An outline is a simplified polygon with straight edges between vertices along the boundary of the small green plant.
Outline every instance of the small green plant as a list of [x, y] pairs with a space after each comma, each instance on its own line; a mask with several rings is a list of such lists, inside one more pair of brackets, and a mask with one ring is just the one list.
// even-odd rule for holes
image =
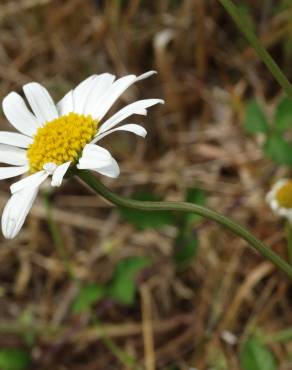
[[102, 285], [97, 283], [90, 283], [92, 284], [87, 284], [81, 288], [72, 306], [72, 311], [77, 314], [78, 313], [86, 311], [90, 309], [92, 305], [93, 305], [98, 302], [105, 297], [106, 291], [105, 286]]
[[72, 308], [72, 312], [76, 314], [90, 310], [92, 306], [99, 302], [105, 298], [109, 298], [123, 305], [134, 305], [137, 288], [136, 280], [137, 276], [142, 270], [151, 265], [151, 260], [146, 257], [130, 257], [119, 262], [115, 268], [112, 279], [109, 283], [103, 285], [98, 283], [85, 284], [80, 290], [73, 303]]
[[242, 370], [277, 370], [278, 368], [274, 355], [271, 351], [257, 336], [253, 335], [248, 338], [243, 344], [240, 349], [240, 363]]
[[[109, 298], [121, 304], [128, 305], [134, 304], [137, 287], [136, 286], [136, 278], [139, 272], [151, 265], [151, 260], [146, 257], [130, 257], [119, 262], [115, 268], [111, 281], [106, 284], [92, 283], [82, 286], [72, 305], [72, 312], [77, 314], [91, 309], [91, 307], [105, 298]], [[194, 227], [202, 220], [201, 216], [192, 213], [178, 214], [170, 213], [165, 211], [157, 212], [145, 212], [135, 209], [119, 207], [119, 211], [122, 217], [132, 224], [138, 229], [160, 228], [166, 225], [179, 225], [179, 231], [175, 243], [173, 259], [176, 264], [181, 267], [186, 267], [196, 254], [199, 243], [197, 238], [194, 234]], [[203, 190], [195, 188], [187, 189], [185, 200], [191, 203], [204, 206], [206, 202], [206, 197]], [[158, 201], [159, 199], [150, 193], [143, 192], [135, 194], [133, 199], [147, 201]]]
[[[136, 228], [142, 230], [151, 228], [158, 229], [168, 225], [178, 226], [178, 233], [174, 243], [174, 248], [173, 259], [175, 263], [181, 267], [186, 267], [191, 262], [192, 258], [196, 255], [199, 243], [194, 231], [194, 227], [202, 220], [202, 217], [196, 214], [190, 213], [181, 214], [179, 213], [176, 214], [164, 211], [156, 212], [144, 212], [136, 209], [132, 209], [123, 207], [118, 207], [122, 218], [133, 224]], [[196, 188], [191, 188], [186, 191], [185, 201], [191, 203], [203, 206], [206, 204], [206, 198], [203, 190]], [[160, 198], [148, 192], [134, 194], [132, 199], [143, 201], [161, 201]]]
[[151, 260], [146, 257], [132, 257], [120, 262], [117, 266], [114, 273], [112, 280], [108, 287], [108, 296], [122, 304], [129, 305], [133, 304], [134, 302], [136, 291], [136, 278], [138, 273], [147, 267], [151, 266]]
[[289, 130], [291, 133], [292, 125], [292, 99], [284, 96], [279, 102], [276, 108], [274, 116], [271, 122], [269, 121], [260, 105], [254, 100], [248, 102], [246, 109], [245, 121], [244, 126], [246, 131], [250, 134], [262, 133], [265, 137], [265, 141], [263, 147], [263, 151], [267, 157], [273, 160], [276, 164], [283, 165], [292, 166], [292, 158], [291, 154], [292, 150], [292, 140], [289, 136]]
[[18, 348], [2, 348], [4, 349], [0, 349], [0, 370], [25, 370], [29, 368], [31, 362], [31, 358], [29, 353], [26, 350]]

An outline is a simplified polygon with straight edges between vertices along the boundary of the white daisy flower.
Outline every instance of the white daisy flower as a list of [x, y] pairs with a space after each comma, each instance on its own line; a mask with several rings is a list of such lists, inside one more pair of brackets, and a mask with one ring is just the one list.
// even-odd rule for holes
[[48, 91], [42, 86], [34, 81], [23, 86], [23, 90], [32, 111], [28, 109], [23, 98], [15, 92], [8, 94], [3, 101], [3, 111], [9, 121], [20, 133], [6, 132], [0, 132], [0, 161], [11, 166], [0, 168], [0, 179], [5, 179], [28, 173], [28, 176], [15, 183], [10, 187], [12, 195], [4, 209], [2, 217], [2, 233], [7, 238], [14, 238], [21, 228], [42, 183], [51, 175], [51, 186], [60, 186], [65, 175], [70, 166], [76, 166], [80, 169], [88, 169], [113, 178], [119, 175], [119, 167], [116, 161], [107, 150], [96, 144], [99, 140], [116, 131], [128, 131], [142, 137], [146, 137], [146, 130], [140, 125], [129, 123], [118, 126], [121, 122], [134, 114], [141, 115], [147, 115], [147, 108], [159, 103], [165, 103], [160, 99], [150, 99], [140, 100], [126, 106], [104, 121], [105, 116], [114, 103], [129, 86], [152, 75], [157, 72], [151, 71], [139, 76], [133, 75], [128, 75], [116, 80], [114, 75], [107, 73], [91, 76], [82, 82], [74, 89], [70, 91], [55, 105]]
[[287, 218], [292, 223], [292, 180], [288, 179], [279, 179], [273, 186], [269, 193], [267, 194], [266, 199], [274, 213], [280, 216]]

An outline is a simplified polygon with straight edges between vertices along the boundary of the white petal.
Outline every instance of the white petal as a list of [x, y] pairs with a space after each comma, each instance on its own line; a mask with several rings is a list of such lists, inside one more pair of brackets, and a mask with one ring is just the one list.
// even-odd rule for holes
[[57, 168], [58, 167], [56, 163], [52, 162], [47, 162], [49, 163], [45, 163], [43, 166], [43, 170], [44, 170], [50, 175], [52, 175]]
[[84, 149], [82, 153], [82, 155], [76, 168], [83, 169], [99, 168], [104, 167], [111, 166], [114, 160], [109, 151], [99, 146], [90, 144], [87, 144]]
[[112, 164], [112, 159], [114, 158], [108, 159], [94, 158], [82, 158], [81, 160], [80, 158], [78, 165], [77, 163], [77, 168], [80, 169], [84, 169], [101, 168], [109, 166]]
[[50, 95], [46, 89], [41, 85], [35, 82], [31, 82], [23, 86], [23, 89], [27, 99], [40, 125], [42, 125], [47, 122], [58, 118], [58, 112], [56, 107]]
[[141, 80], [146, 78], [156, 73], [155, 71], [150, 71], [138, 76], [132, 75], [128, 75], [121, 78], [114, 82], [108, 89], [98, 104], [97, 109], [92, 116], [97, 119], [101, 120], [111, 107], [114, 103], [126, 89], [134, 83]]
[[137, 77], [137, 81], [139, 81], [147, 78], [155, 74], [157, 74], [157, 71], [153, 70], [146, 72]]
[[87, 165], [82, 165], [78, 164], [76, 168], [83, 169], [87, 169], [95, 171], [103, 175], [110, 177], [115, 178], [119, 176], [120, 172], [119, 166], [114, 158], [111, 158], [110, 163], [103, 165], [102, 166], [100, 161], [99, 166], [97, 166], [96, 162], [97, 161], [93, 162], [88, 161]]
[[115, 79], [115, 76], [111, 74], [107, 73], [104, 73], [100, 75], [94, 80], [94, 84], [89, 95], [86, 103], [84, 107], [84, 114], [86, 115], [90, 115], [94, 118], [96, 118], [100, 109], [101, 100], [105, 96], [112, 85]]
[[53, 174], [51, 184], [53, 187], [57, 187], [61, 185], [63, 178], [65, 175], [71, 163], [70, 160], [69, 162], [65, 162], [65, 163], [57, 167]]
[[12, 132], [0, 131], [0, 143], [14, 146], [24, 148], [26, 148], [33, 143], [33, 139], [30, 137], [26, 136], [22, 134]]
[[9, 146], [11, 145], [0, 144], [0, 162], [17, 166], [26, 165], [28, 162], [26, 154], [26, 150], [18, 148], [19, 147]]
[[94, 143], [100, 140], [106, 136], [116, 131], [124, 131], [131, 132], [139, 136], [144, 137], [147, 135], [147, 132], [144, 127], [141, 126], [136, 124], [128, 124], [120, 126], [119, 127], [105, 132], [101, 134], [96, 136], [96, 138], [91, 142]]
[[109, 151], [104, 148], [100, 146], [91, 144], [87, 144], [86, 146], [85, 144], [84, 150], [83, 148], [81, 159], [87, 157], [87, 158], [89, 157], [106, 158], [104, 159], [110, 158], [108, 159], [112, 158], [112, 157]]
[[277, 209], [276, 212], [278, 215], [283, 216], [287, 216], [289, 214], [289, 210], [285, 208], [281, 207]]
[[270, 208], [271, 206], [272, 210], [277, 211], [279, 208], [280, 207], [277, 200], [276, 199], [272, 199], [270, 202]]
[[95, 85], [96, 80], [98, 80], [98, 76], [96, 75], [92, 75], [80, 83], [73, 91], [73, 111], [77, 113], [82, 114], [84, 113], [86, 103], [91, 92]]
[[93, 118], [98, 118], [96, 119], [101, 120], [114, 103], [127, 88], [135, 82], [136, 82], [137, 77], [134, 75], [128, 75], [119, 79], [112, 84], [106, 92], [100, 101], [95, 112], [92, 114]]
[[74, 107], [73, 106], [73, 90], [70, 90], [57, 104], [57, 109], [60, 117], [61, 116], [66, 115], [73, 111]]
[[13, 91], [4, 98], [2, 105], [4, 114], [12, 125], [20, 132], [24, 134], [29, 136], [33, 136], [36, 132], [39, 127], [38, 122], [36, 118], [28, 109], [22, 97]]
[[0, 167], [0, 180], [2, 180], [8, 178], [15, 177], [23, 174], [29, 171], [29, 166], [21, 166], [19, 167]]
[[30, 187], [14, 194], [11, 197], [8, 201], [4, 209], [2, 216], [2, 231], [5, 238], [10, 239], [14, 238], [18, 233], [21, 228], [32, 205], [36, 197], [38, 191], [38, 187]]
[[101, 174], [112, 178], [116, 178], [119, 176], [120, 172], [119, 166], [118, 166], [117, 162], [113, 159], [112, 163], [108, 166], [107, 166], [100, 168], [92, 168], [91, 170], [95, 171]]
[[24, 178], [15, 183], [10, 186], [11, 193], [15, 193], [21, 191], [26, 188], [38, 187], [40, 186], [42, 182], [44, 182], [49, 175], [46, 171], [42, 170], [35, 173], [34, 174]]
[[148, 108], [154, 105], [159, 103], [163, 104], [164, 102], [163, 100], [159, 99], [146, 99], [144, 100], [137, 101], [126, 106], [120, 110], [102, 124], [99, 131], [101, 133], [105, 131], [110, 129], [125, 119], [134, 114], [144, 115], [148, 114], [146, 108]]

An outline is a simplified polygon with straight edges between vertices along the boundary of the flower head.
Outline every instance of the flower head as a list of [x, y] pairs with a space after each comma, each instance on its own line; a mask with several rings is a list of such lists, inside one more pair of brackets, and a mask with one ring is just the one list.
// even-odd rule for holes
[[146, 137], [146, 130], [140, 125], [129, 123], [117, 126], [123, 121], [132, 115], [146, 115], [149, 107], [164, 101], [160, 99], [150, 99], [140, 100], [126, 106], [110, 117], [104, 120], [108, 111], [125, 90], [134, 83], [150, 76], [156, 72], [151, 71], [139, 76], [133, 75], [128, 75], [116, 80], [114, 75], [107, 73], [91, 76], [82, 82], [74, 89], [70, 91], [55, 105], [48, 91], [42, 86], [35, 82], [29, 83], [22, 87], [31, 109], [28, 109], [23, 98], [15, 92], [8, 94], [3, 101], [3, 111], [9, 121], [20, 133], [0, 132], [0, 161], [11, 166], [0, 167], [0, 179], [6, 179], [28, 173], [26, 177], [16, 182], [10, 187], [12, 195], [4, 209], [2, 217], [2, 233], [7, 238], [12, 238], [16, 236], [22, 226], [42, 183], [50, 176], [52, 187], [60, 186], [65, 175], [69, 168], [75, 166], [80, 169], [89, 169], [106, 176], [114, 178], [119, 175], [119, 166], [108, 150], [96, 144], [99, 140], [116, 131], [128, 131], [142, 137]]
[[292, 223], [292, 180], [286, 179], [281, 179], [276, 182], [273, 186], [269, 193], [267, 194], [266, 199], [270, 206], [273, 211], [277, 214], [281, 216], [286, 217]]

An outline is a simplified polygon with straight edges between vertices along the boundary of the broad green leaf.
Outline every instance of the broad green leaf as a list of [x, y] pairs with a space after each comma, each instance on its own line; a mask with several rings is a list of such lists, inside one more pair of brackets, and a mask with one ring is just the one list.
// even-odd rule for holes
[[292, 165], [292, 143], [285, 141], [281, 135], [274, 133], [268, 137], [264, 146], [264, 151], [267, 156], [268, 156], [277, 163], [279, 164], [286, 165]]
[[243, 370], [277, 370], [277, 366], [275, 358], [272, 352], [262, 343], [255, 337], [250, 337], [242, 346], [240, 350], [240, 365]]
[[[163, 226], [175, 223], [175, 219], [173, 213], [166, 211], [139, 211], [141, 210], [119, 207], [119, 210], [122, 217], [129, 222], [139, 229], [155, 228], [159, 228]], [[137, 193], [132, 196], [133, 199], [145, 201], [160, 201], [161, 199], [150, 193]]]
[[277, 107], [274, 122], [275, 129], [280, 130], [284, 130], [290, 128], [292, 128], [292, 102], [291, 98], [287, 97], [284, 97], [279, 103]]
[[0, 349], [0, 369], [3, 370], [23, 370], [28, 369], [31, 362], [31, 358], [29, 353], [26, 351], [22, 349], [12, 348], [8, 348], [4, 349]]
[[75, 313], [79, 313], [85, 311], [86, 311], [91, 308], [91, 306], [101, 300], [105, 295], [105, 287], [101, 285], [94, 283], [86, 285], [82, 288], [81, 289], [74, 302], [73, 301], [72, 310]]
[[262, 133], [267, 133], [269, 130], [268, 122], [267, 121], [264, 113], [258, 103], [254, 100], [251, 100], [247, 105], [245, 115], [244, 127], [247, 132], [252, 134], [261, 132]]
[[116, 268], [114, 273], [113, 278], [108, 288], [107, 292], [110, 297], [125, 305], [130, 305], [134, 303], [135, 296], [136, 292], [136, 278], [138, 273], [146, 267], [148, 267], [151, 263], [150, 259], [145, 257], [132, 257], [124, 260], [119, 263]]
[[183, 232], [178, 235], [175, 242], [174, 255], [174, 257], [173, 255], [174, 260], [178, 265], [182, 267], [186, 267], [191, 261], [194, 256], [196, 255], [198, 248], [199, 243], [197, 238], [195, 234], [190, 232]]
[[[206, 205], [206, 196], [205, 192], [201, 189], [197, 188], [191, 188], [187, 190], [186, 201], [195, 204], [202, 206]], [[186, 214], [185, 215], [185, 222], [189, 225], [191, 224], [192, 226], [200, 221], [201, 221], [202, 217], [196, 214], [192, 213], [188, 213]]]

